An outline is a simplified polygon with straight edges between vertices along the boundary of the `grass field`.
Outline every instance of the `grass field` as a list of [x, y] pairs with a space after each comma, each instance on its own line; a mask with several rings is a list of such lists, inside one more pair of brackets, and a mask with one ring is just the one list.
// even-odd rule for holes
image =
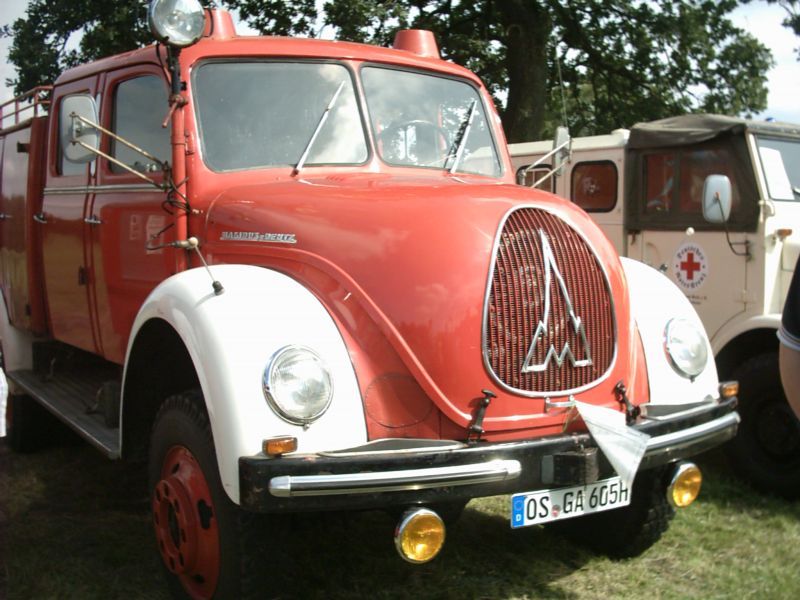
[[[709, 598], [800, 599], [800, 504], [757, 494], [731, 478], [716, 458], [702, 460], [706, 478], [700, 500], [677, 515], [665, 538], [639, 558], [616, 562], [582, 549], [542, 527], [511, 531], [507, 496], [471, 502], [458, 524], [449, 529], [443, 554], [432, 563], [414, 568], [398, 559], [391, 540], [394, 521], [382, 513], [305, 517], [295, 525], [301, 553], [296, 581], [280, 598], [401, 599], [592, 599], [635, 598], [658, 599]], [[79, 443], [55, 446], [31, 455], [15, 455], [0, 442], [0, 597], [12, 600], [65, 599], [159, 599], [168, 597], [152, 547], [145, 488], [140, 472], [122, 464], [109, 462], [92, 449]]]

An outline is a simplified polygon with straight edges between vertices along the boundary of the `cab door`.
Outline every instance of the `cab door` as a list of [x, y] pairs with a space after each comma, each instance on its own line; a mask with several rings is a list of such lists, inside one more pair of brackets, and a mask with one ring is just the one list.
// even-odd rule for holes
[[[628, 225], [629, 256], [660, 270], [672, 279], [694, 305], [711, 337], [728, 321], [745, 310], [749, 300], [746, 264], [747, 229], [755, 229], [756, 224], [744, 207], [754, 202], [749, 196], [755, 193], [742, 173], [734, 168], [734, 160], [725, 144], [715, 141], [696, 146], [647, 151], [632, 158], [640, 175], [636, 180], [639, 187], [629, 195], [633, 204]], [[733, 206], [728, 228], [730, 233], [727, 238], [723, 226], [709, 224], [702, 216], [702, 196], [705, 179], [710, 174], [727, 175], [732, 182]]]
[[103, 141], [105, 151], [118, 162], [103, 158], [99, 160], [95, 192], [88, 211], [89, 225], [87, 249], [92, 265], [94, 303], [96, 307], [98, 334], [106, 359], [119, 363], [124, 361], [129, 333], [134, 319], [146, 297], [156, 285], [174, 272], [174, 256], [171, 250], [162, 247], [166, 233], [171, 226], [172, 218], [165, 208], [166, 194], [160, 187], [165, 179], [159, 162], [171, 162], [170, 129], [161, 126], [168, 112], [168, 88], [161, 69], [155, 65], [139, 65], [107, 73], [103, 85], [102, 118], [104, 127], [160, 160], [155, 161], [106, 135]]
[[62, 114], [63, 101], [68, 97], [77, 94], [95, 95], [97, 90], [97, 76], [90, 77], [61, 86], [55, 90], [50, 130], [48, 169], [41, 211], [33, 216], [42, 242], [42, 257], [49, 321], [53, 338], [93, 353], [100, 353], [101, 349], [90, 308], [90, 292], [91, 274], [86, 259], [84, 240], [91, 198], [90, 177], [96, 160], [86, 164], [71, 163], [60, 153], [59, 124], [69, 116]]

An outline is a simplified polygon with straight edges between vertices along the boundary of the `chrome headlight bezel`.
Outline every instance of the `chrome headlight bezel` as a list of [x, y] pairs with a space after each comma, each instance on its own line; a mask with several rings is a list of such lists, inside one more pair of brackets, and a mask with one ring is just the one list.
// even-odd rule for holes
[[[263, 392], [270, 407], [276, 415], [288, 423], [307, 426], [320, 418], [329, 409], [333, 396], [333, 378], [329, 368], [320, 356], [314, 351], [304, 346], [290, 345], [280, 349], [273, 354], [264, 371], [262, 380]], [[306, 405], [296, 397], [292, 400], [285, 395], [295, 393], [285, 387], [290, 378], [282, 382], [280, 378], [281, 374], [292, 375], [283, 370], [298, 366], [302, 361], [304, 369], [313, 369], [306, 374], [311, 376], [302, 381], [298, 376], [296, 380], [302, 385], [311, 384], [322, 389], [310, 391], [318, 397]]]
[[148, 12], [148, 23], [152, 35], [160, 42], [173, 47], [182, 48], [195, 44], [201, 37], [205, 28], [205, 11], [198, 0], [152, 0]]
[[678, 317], [668, 320], [664, 330], [664, 349], [667, 359], [673, 370], [683, 377], [693, 380], [703, 372], [708, 362], [708, 343], [704, 330], [695, 323], [687, 319]]

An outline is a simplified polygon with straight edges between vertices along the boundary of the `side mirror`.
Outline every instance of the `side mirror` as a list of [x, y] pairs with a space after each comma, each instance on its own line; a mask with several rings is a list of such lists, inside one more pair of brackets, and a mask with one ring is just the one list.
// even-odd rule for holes
[[732, 189], [730, 181], [728, 177], [723, 175], [710, 175], [705, 180], [703, 188], [702, 206], [703, 216], [707, 222], [716, 224], [727, 222], [730, 216], [732, 197]]
[[563, 164], [569, 157], [571, 150], [571, 139], [568, 128], [560, 125], [556, 131], [553, 148], [556, 151], [553, 157], [553, 170], [557, 172], [560, 170]]
[[93, 124], [98, 122], [98, 112], [94, 98], [86, 94], [68, 96], [62, 101], [59, 116], [59, 137], [63, 156], [68, 161], [81, 164], [91, 162], [96, 156], [100, 141], [100, 134], [98, 130]]

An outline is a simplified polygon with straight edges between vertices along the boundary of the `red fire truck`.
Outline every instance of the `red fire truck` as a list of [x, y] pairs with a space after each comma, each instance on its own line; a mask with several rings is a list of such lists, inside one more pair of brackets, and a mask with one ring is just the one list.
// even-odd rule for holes
[[147, 460], [155, 542], [176, 597], [235, 598], [259, 589], [256, 578], [276, 579], [288, 514], [312, 511], [386, 509], [400, 514], [394, 542], [403, 559], [417, 563], [433, 559], [444, 543], [444, 528], [471, 498], [507, 494], [511, 527], [563, 522], [578, 539], [613, 555], [634, 555], [658, 540], [676, 508], [688, 505], [700, 490], [700, 472], [687, 458], [731, 438], [737, 429], [736, 383], [719, 383], [707, 335], [687, 298], [658, 271], [620, 256], [583, 210], [551, 194], [517, 185], [498, 116], [485, 88], [473, 73], [441, 59], [430, 32], [401, 31], [392, 50], [333, 41], [238, 37], [226, 12], [204, 10], [187, 0], [155, 0], [149, 10], [154, 46], [69, 69], [51, 86], [4, 105], [0, 189], [0, 339], [11, 391], [6, 412], [9, 445], [32, 451], [42, 436], [45, 410], [64, 422], [111, 459]]

